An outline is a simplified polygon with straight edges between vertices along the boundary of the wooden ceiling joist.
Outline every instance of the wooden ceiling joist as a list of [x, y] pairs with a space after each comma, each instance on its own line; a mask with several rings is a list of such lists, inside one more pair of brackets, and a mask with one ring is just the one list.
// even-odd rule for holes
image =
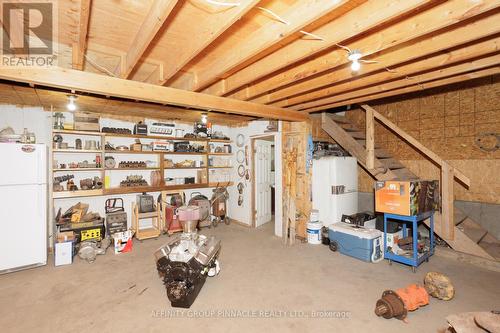
[[308, 115], [301, 112], [226, 98], [139, 82], [74, 70], [59, 68], [28, 68], [3, 68], [0, 72], [0, 78], [9, 81], [28, 83], [41, 86], [72, 90], [106, 96], [163, 104], [206, 110], [212, 110], [221, 112], [273, 119], [278, 119], [292, 121], [303, 121], [308, 119]]
[[92, 0], [81, 0], [79, 15], [78, 43], [73, 43], [72, 48], [72, 63], [73, 69], [82, 70], [84, 62], [84, 58], [87, 47], [87, 40], [88, 30]]
[[323, 41], [304, 39], [299, 39], [289, 44], [284, 46], [275, 52], [250, 65], [225, 79], [225, 89], [211, 90], [206, 90], [205, 92], [221, 96], [231, 92], [265, 76], [313, 56], [346, 40], [407, 13], [407, 12], [430, 2], [429, 0], [393, 0], [389, 1], [369, 1], [362, 4], [336, 19], [310, 32], [323, 38]]
[[[428, 35], [489, 11], [493, 11], [500, 7], [500, 3], [496, 0], [488, 0], [473, 2], [458, 0], [450, 0], [439, 5], [398, 23], [389, 26], [373, 35], [369, 35], [348, 44], [348, 48], [361, 50], [365, 57], [397, 46]], [[250, 99], [259, 103], [267, 103], [322, 87], [315, 82], [323, 82], [323, 75], [327, 75], [335, 68], [349, 63], [346, 50], [337, 49], [329, 53], [297, 66], [248, 87], [252, 96], [261, 95], [273, 89], [276, 90], [271, 97], [266, 96]], [[296, 83], [298, 77], [303, 81]], [[328, 76], [329, 84], [333, 83]], [[237, 97], [231, 95], [228, 97]], [[375, 56], [374, 60], [378, 60]]]
[[[352, 98], [354, 96], [361, 96], [361, 91], [373, 85], [381, 87], [386, 84], [391, 84], [401, 79], [411, 82], [419, 72], [420, 73], [431, 70], [438, 66], [445, 66], [462, 62], [476, 59], [490, 55], [500, 50], [500, 36], [489, 40], [483, 41], [475, 44], [447, 52], [439, 53], [436, 55], [403, 65], [399, 67], [393, 67], [393, 72], [389, 72], [384, 70], [368, 77], [362, 81], [364, 87], [360, 85], [362, 82], [346, 82], [335, 86], [336, 93], [331, 96], [326, 98], [316, 99], [309, 102], [305, 102], [291, 106], [292, 109], [299, 110], [305, 109], [321, 105]], [[500, 62], [500, 56], [497, 54], [493, 56]], [[288, 102], [293, 102], [292, 99]]]
[[313, 103], [304, 104], [301, 109], [309, 109], [312, 107], [328, 105], [334, 102], [353, 99], [358, 97], [369, 96], [409, 86], [425, 84], [425, 82], [432, 81], [468, 72], [480, 70], [500, 64], [500, 53], [496, 53], [486, 57], [456, 65], [425, 73], [406, 77], [386, 83], [376, 85], [363, 89], [359, 89], [352, 92], [340, 95], [335, 97], [316, 101]]
[[124, 60], [126, 62], [122, 66], [122, 71], [119, 76], [123, 78], [128, 78], [150, 44], [167, 19], [179, 0], [154, 0], [149, 11], [138, 32], [133, 40]]
[[227, 10], [205, 16], [205, 20], [202, 22], [197, 22], [200, 28], [191, 36], [189, 42], [182, 49], [182, 53], [176, 53], [176, 65], [165, 69], [163, 80], [160, 84], [163, 85], [166, 83], [193, 59], [218, 38], [223, 33], [255, 6], [261, 0], [247, 0], [241, 2], [239, 6], [232, 7]]
[[234, 50], [227, 50], [227, 54], [221, 57], [208, 68], [198, 73], [199, 80], [193, 88], [192, 91], [200, 91], [212, 84], [219, 79], [223, 78], [234, 70], [245, 64], [255, 61], [257, 57], [270, 48], [313, 23], [337, 8], [347, 3], [347, 0], [305, 0], [298, 1], [287, 10], [282, 16], [289, 24], [285, 24], [274, 19], [271, 23], [265, 25], [251, 35], [237, 47], [237, 52]]
[[469, 80], [496, 75], [500, 74], [500, 66], [495, 66], [490, 68], [449, 77], [411, 86], [382, 93], [353, 99], [322, 106], [305, 110], [308, 112], [316, 112], [347, 105], [364, 103], [370, 101], [372, 101], [388, 97], [406, 94], [414, 92], [453, 84]]

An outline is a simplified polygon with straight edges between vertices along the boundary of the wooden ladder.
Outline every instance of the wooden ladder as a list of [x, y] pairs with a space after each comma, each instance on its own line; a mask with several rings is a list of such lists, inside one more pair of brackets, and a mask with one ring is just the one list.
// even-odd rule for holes
[[[342, 116], [322, 113], [322, 128], [327, 133], [341, 146], [353, 156], [357, 158], [358, 162], [371, 176], [377, 180], [408, 180], [419, 179], [419, 177], [406, 168], [402, 163], [385, 150], [373, 144], [373, 161], [369, 161], [370, 157], [367, 147], [367, 135], [365, 131], [359, 129], [346, 118]], [[499, 252], [500, 243], [497, 239], [469, 217], [462, 211], [455, 207], [453, 208], [455, 225], [451, 231], [452, 237], [446, 237], [450, 233], [443, 230], [442, 215], [439, 213], [435, 214], [435, 233], [446, 241], [454, 250], [474, 255], [492, 260], [500, 260], [497, 256]]]

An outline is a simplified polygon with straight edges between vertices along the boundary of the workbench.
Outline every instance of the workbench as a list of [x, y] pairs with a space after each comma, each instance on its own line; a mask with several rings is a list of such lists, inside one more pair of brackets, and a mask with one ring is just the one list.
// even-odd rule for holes
[[[407, 216], [394, 214], [384, 213], [384, 258], [388, 260], [390, 265], [393, 261], [412, 266], [412, 272], [416, 272], [416, 268], [424, 261], [428, 261], [430, 256], [434, 254], [434, 211], [430, 211], [422, 214], [411, 216]], [[408, 235], [407, 224], [411, 223], [412, 235], [412, 248], [413, 254], [412, 258], [403, 255], [399, 255], [392, 252], [387, 251], [387, 220], [389, 219], [402, 224], [403, 236], [405, 239]], [[418, 254], [418, 224], [428, 218], [430, 218], [430, 242], [428, 251], [423, 253]]]

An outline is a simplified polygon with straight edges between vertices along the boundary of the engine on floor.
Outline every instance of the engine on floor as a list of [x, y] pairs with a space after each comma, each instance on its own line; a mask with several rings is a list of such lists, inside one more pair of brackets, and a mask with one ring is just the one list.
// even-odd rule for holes
[[195, 229], [188, 232], [184, 232], [171, 237], [167, 243], [155, 252], [158, 272], [166, 288], [168, 298], [173, 307], [189, 308], [193, 303], [204, 284], [207, 276], [213, 276], [217, 275], [220, 269], [217, 258], [221, 247], [220, 241], [213, 236], [208, 237], [197, 233]]

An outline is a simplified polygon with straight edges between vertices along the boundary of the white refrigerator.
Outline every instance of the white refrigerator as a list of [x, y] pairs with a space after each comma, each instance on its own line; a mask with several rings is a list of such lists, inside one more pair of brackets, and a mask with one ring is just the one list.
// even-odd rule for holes
[[[323, 224], [324, 227], [341, 221], [342, 214], [350, 215], [358, 212], [358, 182], [357, 159], [353, 157], [344, 157], [328, 156], [313, 161], [312, 174], [312, 208], [318, 210], [319, 214], [319, 219]], [[345, 186], [344, 193], [335, 193], [334, 186]]]
[[47, 264], [47, 222], [48, 200], [47, 175], [48, 171], [47, 162], [47, 146], [43, 144], [22, 144], [0, 143], [0, 154], [1, 158], [0, 167], [0, 274]]

